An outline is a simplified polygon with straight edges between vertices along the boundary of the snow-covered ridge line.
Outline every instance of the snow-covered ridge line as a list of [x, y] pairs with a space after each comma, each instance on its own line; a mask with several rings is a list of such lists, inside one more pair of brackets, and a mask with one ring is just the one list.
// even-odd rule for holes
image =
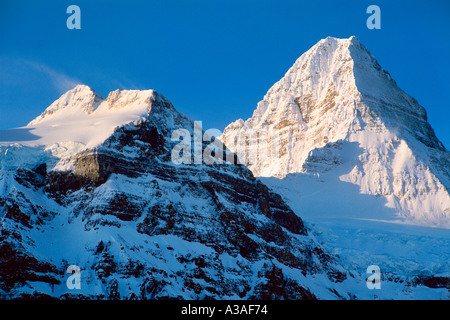
[[75, 112], [90, 114], [94, 112], [98, 106], [100, 102], [104, 100], [104, 98], [89, 87], [85, 85], [77, 85], [76, 87], [68, 91], [55, 101], [40, 115], [31, 121], [27, 126], [32, 126], [47, 120], [57, 113], [59, 113], [63, 110], [72, 114]]
[[112, 135], [117, 128], [147, 120], [154, 104], [159, 104], [163, 102], [170, 112], [177, 112], [167, 99], [153, 90], [116, 90], [109, 93], [106, 100], [87, 85], [78, 85], [73, 89], [69, 90], [53, 103], [39, 116], [33, 120], [25, 127], [2, 131], [0, 138], [0, 144], [5, 145], [43, 146], [54, 156], [58, 158], [67, 157], [83, 150], [96, 147]]

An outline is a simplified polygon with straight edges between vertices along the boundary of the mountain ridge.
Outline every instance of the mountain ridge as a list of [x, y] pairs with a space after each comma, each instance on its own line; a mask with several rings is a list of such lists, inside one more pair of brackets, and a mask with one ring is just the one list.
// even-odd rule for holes
[[[306, 299], [352, 297], [337, 285], [344, 280], [355, 281], [354, 276], [339, 266], [335, 257], [327, 254], [309, 233], [302, 221], [284, 202], [281, 197], [256, 180], [248, 169], [239, 164], [173, 164], [170, 153], [175, 143], [171, 138], [174, 129], [194, 130], [194, 123], [176, 110], [169, 101], [153, 91], [144, 97], [128, 92], [114, 91], [94, 109], [75, 98], [73, 108], [89, 117], [115, 103], [120, 107], [147, 111], [137, 119], [115, 127], [112, 134], [99, 144], [69, 149], [64, 153], [54, 147], [0, 144], [0, 212], [2, 219], [0, 234], [0, 297], [7, 299], [235, 299]], [[72, 291], [66, 284], [67, 268], [75, 264], [81, 271], [81, 289]], [[46, 125], [71, 108], [66, 107], [46, 116], [37, 125]], [[27, 156], [19, 163], [14, 160]], [[96, 99], [87, 99], [93, 105]], [[203, 141], [202, 150], [208, 145]]]
[[[39, 139], [0, 143], [0, 297], [7, 299], [293, 299], [448, 299], [448, 234], [446, 229], [416, 228], [398, 231], [402, 224], [393, 224], [408, 216], [391, 214], [398, 208], [434, 208], [445, 205], [445, 189], [428, 167], [415, 159], [423, 157], [446, 175], [445, 155], [427, 128], [422, 127], [426, 117], [414, 101], [391, 86], [396, 83], [361, 52], [362, 66], [379, 71], [380, 88], [387, 84], [397, 98], [389, 102], [389, 95], [362, 101], [348, 70], [353, 64], [346, 46], [357, 45], [356, 38], [344, 39], [326, 38], [313, 48], [319, 56], [311, 60], [312, 51], [300, 57], [294, 70], [272, 87], [267, 99], [259, 103], [253, 118], [230, 125], [224, 136], [247, 126], [279, 134], [278, 152], [269, 159], [256, 155], [255, 162], [229, 163], [174, 164], [170, 156], [177, 142], [172, 139], [174, 130], [185, 129], [194, 136], [195, 124], [175, 109], [169, 101], [155, 91], [115, 90], [104, 99], [87, 86], [77, 86], [57, 100], [26, 128]], [[368, 290], [366, 286], [367, 267], [375, 263], [381, 266], [384, 290]], [[72, 264], [81, 268], [81, 289], [73, 291], [66, 286], [67, 268]], [[380, 116], [406, 120], [413, 128], [400, 128], [401, 138], [381, 120]], [[228, 153], [233, 144], [214, 151]], [[405, 108], [411, 108], [413, 115], [403, 115]], [[201, 141], [202, 152], [210, 141]], [[433, 192], [441, 196], [429, 201]]]

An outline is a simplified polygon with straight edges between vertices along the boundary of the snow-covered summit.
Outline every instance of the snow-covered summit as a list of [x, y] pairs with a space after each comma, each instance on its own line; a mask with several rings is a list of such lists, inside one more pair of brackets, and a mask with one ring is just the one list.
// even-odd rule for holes
[[81, 113], [90, 114], [94, 112], [96, 108], [103, 99], [103, 97], [101, 96], [88, 86], [80, 84], [68, 91], [55, 101], [39, 116], [30, 122], [27, 126], [32, 126], [52, 118], [63, 113], [70, 113], [70, 115], [74, 115], [74, 113]]
[[[329, 37], [320, 41], [296, 60], [285, 76], [272, 86], [257, 107], [252, 117], [245, 121], [239, 119], [225, 128], [222, 139], [229, 149], [238, 154], [242, 162], [248, 166], [256, 176], [285, 178], [288, 174], [301, 173], [318, 176], [325, 182], [327, 176], [340, 182], [344, 181], [357, 186], [360, 193], [384, 197], [386, 206], [408, 221], [421, 224], [450, 227], [450, 156], [436, 136], [427, 119], [425, 109], [412, 97], [399, 88], [389, 73], [382, 68], [372, 54], [354, 37], [343, 39]], [[350, 203], [348, 194], [339, 198]], [[365, 213], [355, 213], [361, 218]]]
[[0, 145], [18, 144], [28, 146], [43, 146], [58, 158], [70, 156], [82, 150], [95, 147], [111, 136], [116, 128], [123, 126], [132, 122], [146, 120], [150, 115], [155, 117], [155, 105], [164, 104], [166, 109], [156, 108], [158, 113], [171, 112], [175, 118], [183, 117], [172, 105], [167, 99], [153, 90], [116, 90], [109, 93], [106, 99], [101, 96], [88, 86], [84, 85], [78, 85], [64, 94], [47, 108], [43, 113], [24, 127], [3, 131], [0, 137]]

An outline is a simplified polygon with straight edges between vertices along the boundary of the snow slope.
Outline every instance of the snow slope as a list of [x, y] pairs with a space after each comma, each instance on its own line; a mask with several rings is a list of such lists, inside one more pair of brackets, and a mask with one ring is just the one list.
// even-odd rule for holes
[[39, 116], [24, 127], [0, 132], [0, 144], [6, 145], [15, 143], [27, 146], [46, 146], [46, 149], [51, 151], [52, 155], [58, 157], [67, 157], [83, 150], [97, 146], [113, 134], [115, 128], [131, 122], [145, 119], [151, 108], [150, 100], [155, 98], [155, 92], [151, 90], [117, 90], [110, 93], [106, 99], [103, 98], [86, 85], [78, 85], [73, 89], [68, 91], [53, 103]]

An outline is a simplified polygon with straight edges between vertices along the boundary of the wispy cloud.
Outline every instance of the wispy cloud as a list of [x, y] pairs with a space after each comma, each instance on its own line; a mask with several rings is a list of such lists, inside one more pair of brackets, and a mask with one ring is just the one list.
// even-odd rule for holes
[[76, 86], [76, 85], [81, 84], [81, 81], [69, 76], [54, 69], [44, 64], [30, 61], [24, 62], [32, 69], [45, 75], [50, 79], [54, 87], [59, 91], [64, 92], [69, 90]]
[[43, 63], [19, 58], [10, 58], [0, 57], [0, 83], [12, 86], [18, 86], [26, 84], [37, 79], [46, 82], [60, 93], [66, 92], [82, 82], [75, 78], [65, 74]]

